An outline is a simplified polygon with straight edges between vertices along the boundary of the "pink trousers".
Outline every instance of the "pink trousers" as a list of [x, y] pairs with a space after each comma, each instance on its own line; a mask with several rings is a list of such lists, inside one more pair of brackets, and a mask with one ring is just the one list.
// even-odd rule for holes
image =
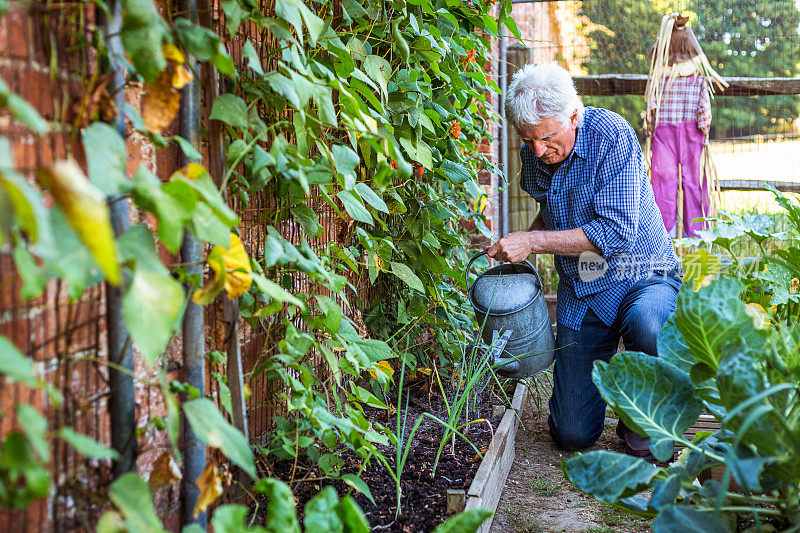
[[708, 208], [707, 186], [701, 186], [700, 166], [704, 135], [697, 127], [695, 121], [681, 123], [661, 123], [656, 126], [652, 141], [652, 158], [651, 165], [652, 185], [656, 202], [661, 212], [665, 226], [670, 235], [676, 236], [678, 177], [678, 167], [680, 163], [683, 188], [683, 237], [697, 237], [696, 231], [708, 225], [700, 222], [692, 223], [693, 219], [704, 215]]

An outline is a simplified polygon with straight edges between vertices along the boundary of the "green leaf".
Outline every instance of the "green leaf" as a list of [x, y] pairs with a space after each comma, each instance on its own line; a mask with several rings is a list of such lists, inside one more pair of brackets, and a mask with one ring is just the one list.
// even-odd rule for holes
[[366, 497], [374, 504], [376, 503], [367, 484], [359, 477], [353, 474], [343, 474], [341, 478], [346, 484], [362, 494]]
[[363, 512], [355, 501], [347, 495], [339, 503], [335, 509], [337, 515], [343, 523], [345, 533], [370, 533], [370, 527]]
[[300, 533], [300, 527], [296, 515], [296, 509], [294, 497], [288, 486], [280, 480], [273, 478], [260, 479], [253, 488], [254, 491], [264, 494], [268, 497], [267, 514], [268, 517], [267, 528], [268, 533]]
[[37, 410], [32, 406], [28, 404], [17, 404], [16, 408], [17, 420], [22, 430], [36, 452], [43, 461], [49, 461], [50, 457], [50, 444], [47, 438], [48, 423], [46, 418]]
[[402, 280], [410, 287], [423, 293], [425, 293], [424, 285], [417, 275], [405, 264], [396, 262], [391, 262], [392, 273], [394, 274]]
[[308, 307], [303, 302], [276, 283], [261, 274], [253, 272], [251, 275], [258, 288], [264, 293], [277, 301], [289, 303], [298, 307], [305, 313]]
[[15, 118], [36, 133], [43, 134], [47, 132], [48, 128], [48, 124], [39, 114], [34, 107], [18, 95], [10, 91], [4, 80], [0, 79], [0, 107], [8, 109]]
[[423, 167], [429, 170], [433, 168], [433, 161], [431, 152], [428, 146], [423, 141], [418, 141], [416, 147], [408, 138], [400, 138], [399, 141], [410, 158], [425, 166]]
[[152, 368], [167, 345], [182, 313], [184, 294], [181, 284], [169, 275], [147, 270], [137, 269], [134, 273], [130, 285], [122, 298], [122, 311], [124, 322], [130, 333], [132, 339], [140, 349], [147, 364]]
[[20, 298], [24, 301], [28, 301], [41, 295], [46, 285], [48, 278], [38, 266], [33, 256], [22, 243], [17, 243], [13, 249], [13, 256], [17, 270], [23, 281], [23, 284], [20, 290]]
[[108, 124], [101, 122], [94, 122], [82, 131], [82, 142], [87, 159], [88, 175], [91, 182], [107, 195], [116, 195], [125, 192], [127, 160], [127, 152], [124, 139], [120, 135], [115, 128]]
[[189, 141], [178, 135], [177, 135], [166, 138], [167, 139], [177, 143], [186, 157], [190, 159], [197, 160], [202, 160], [202, 155]]
[[27, 234], [32, 242], [46, 241], [39, 243], [47, 247], [50, 237], [47, 221], [47, 215], [42, 200], [41, 193], [35, 188], [21, 175], [14, 170], [10, 144], [7, 138], [0, 136], [0, 186], [5, 192], [20, 226]]
[[378, 194], [365, 183], [360, 182], [355, 185], [355, 189], [362, 199], [363, 200], [377, 210], [388, 214], [389, 210], [386, 204]]
[[203, 442], [212, 447], [218, 449], [234, 463], [240, 467], [252, 477], [256, 478], [256, 473], [253, 455], [248, 442], [244, 435], [233, 426], [227, 422], [213, 402], [207, 398], [200, 398], [184, 403], [183, 410], [193, 430]]
[[434, 530], [434, 533], [473, 533], [477, 532], [481, 525], [494, 514], [491, 510], [485, 509], [472, 509], [458, 514], [450, 518]]
[[592, 379], [605, 401], [610, 404], [620, 418], [629, 428], [651, 438], [650, 449], [657, 460], [664, 461], [672, 457], [674, 441], [686, 441], [682, 433], [697, 420], [702, 410], [702, 404], [695, 398], [692, 383], [687, 375], [666, 361], [638, 352], [624, 352], [614, 356], [608, 363], [595, 361]]
[[712, 516], [708, 514], [692, 508], [687, 505], [672, 505], [664, 508], [652, 526], [655, 533], [673, 533], [679, 531], [682, 533], [727, 533], [729, 530], [726, 526]]
[[248, 125], [248, 113], [247, 106], [241, 98], [233, 94], [227, 93], [219, 96], [214, 100], [209, 118], [219, 120], [234, 127], [242, 129], [247, 129]]
[[195, 236], [202, 241], [206, 241], [212, 244], [225, 247], [230, 245], [230, 226], [222, 221], [216, 213], [205, 203], [198, 203], [194, 212], [191, 224], [192, 231]]
[[562, 469], [566, 478], [581, 491], [589, 494], [602, 501], [614, 503], [620, 499], [645, 490], [659, 471], [656, 467], [643, 459], [604, 450], [595, 450], [567, 459], [562, 465]]
[[312, 46], [316, 46], [317, 42], [319, 38], [325, 30], [327, 24], [302, 2], [298, 2], [298, 7], [299, 7], [304, 21], [308, 30]]
[[51, 249], [42, 249], [38, 250], [45, 260], [45, 265], [48, 272], [62, 278], [67, 282], [70, 298], [77, 299], [86, 288], [101, 281], [103, 277], [93, 257], [86, 246], [81, 241], [58, 206], [54, 206], [48, 211], [49, 223], [53, 237], [53, 245]]
[[133, 533], [166, 533], [155, 511], [148, 484], [135, 473], [130, 472], [123, 475], [112, 484], [109, 489], [109, 497], [125, 519], [128, 532]]
[[337, 173], [343, 176], [345, 189], [351, 189], [355, 185], [356, 177], [354, 170], [361, 161], [357, 153], [349, 147], [342, 145], [333, 145], [331, 149]]
[[306, 531], [335, 532], [343, 530], [343, 526], [341, 521], [334, 511], [338, 501], [336, 490], [332, 486], [327, 486], [314, 496], [305, 506], [304, 526]]
[[286, 21], [294, 27], [300, 44], [303, 44], [304, 33], [301, 14], [298, 0], [286, 0], [275, 3], [275, 14]]
[[142, 75], [146, 81], [151, 82], [166, 68], [167, 62], [162, 53], [162, 44], [171, 41], [169, 28], [160, 15], [152, 0], [121, 0], [123, 17], [120, 35], [126, 55], [132, 63], [138, 74]]
[[316, 213], [308, 206], [305, 204], [299, 204], [291, 209], [293, 217], [300, 223], [307, 235], [311, 237], [320, 237], [322, 234], [322, 227], [319, 223]]
[[440, 167], [445, 173], [449, 180], [455, 183], [464, 183], [472, 179], [472, 175], [465, 165], [446, 159], [441, 162]]
[[241, 4], [239, 0], [222, 0], [221, 6], [225, 15], [226, 23], [226, 27], [231, 35], [235, 35], [243, 20], [247, 17], [248, 13]]
[[262, 527], [249, 527], [245, 525], [247, 519], [248, 511], [247, 507], [240, 505], [232, 505], [223, 505], [215, 509], [211, 523], [214, 533], [258, 533], [268, 531]]
[[107, 511], [99, 518], [96, 528], [96, 533], [128, 533], [127, 527], [123, 518], [117, 511]]
[[21, 353], [17, 347], [6, 337], [0, 336], [0, 373], [6, 376], [12, 382], [20, 382], [34, 388], [39, 386], [39, 381], [33, 369], [32, 360]]
[[683, 371], [688, 375], [692, 367], [696, 362], [675, 323], [675, 316], [672, 315], [659, 333], [657, 340], [657, 344], [658, 356]]
[[388, 95], [387, 85], [392, 72], [392, 68], [389, 62], [381, 56], [373, 55], [368, 55], [363, 62], [362, 67], [372, 80], [376, 82], [380, 88], [382, 95], [385, 99]]
[[314, 101], [316, 104], [319, 117], [322, 121], [335, 127], [338, 126], [338, 120], [335, 107], [334, 108], [332, 97], [332, 90], [328, 85], [319, 89], [314, 95]]
[[353, 190], [342, 190], [337, 193], [337, 196], [341, 201], [348, 214], [355, 220], [371, 225], [373, 225], [374, 221], [372, 216], [364, 205], [360, 197]]
[[746, 312], [746, 305], [738, 298], [742, 288], [738, 281], [728, 278], [721, 278], [696, 292], [686, 285], [681, 288], [678, 296], [675, 317], [675, 323], [696, 361], [708, 367], [712, 374], [716, 372], [724, 347], [744, 343], [756, 348], [763, 343], [763, 338], [754, 327], [753, 320]]
[[106, 447], [96, 441], [90, 437], [76, 432], [72, 429], [68, 427], [63, 427], [59, 432], [59, 436], [83, 456], [92, 459], [108, 459], [106, 458], [119, 459], [119, 454], [114, 450]]
[[341, 305], [331, 298], [327, 296], [318, 294], [316, 296], [317, 304], [316, 306], [322, 316], [321, 320], [326, 330], [330, 333], [337, 333], [341, 323], [343, 314]]
[[253, 70], [253, 71], [262, 76], [265, 74], [262, 67], [261, 60], [254, 46], [250, 40], [247, 40], [243, 48], [242, 53], [243, 57], [247, 60], [247, 66]]
[[[184, 18], [178, 18], [174, 20], [173, 26], [178, 41], [188, 53], [203, 61], [210, 61], [222, 74], [231, 75], [234, 71], [233, 61], [229, 56], [219, 35], [210, 29], [195, 24]], [[231, 20], [226, 18], [226, 23]]]
[[266, 72], [264, 79], [275, 92], [290, 102], [295, 109], [300, 110], [303, 108], [297, 90], [293, 81], [285, 76], [275, 71]]
[[[184, 229], [191, 219], [193, 214], [197, 215], [197, 195], [190, 185], [182, 181], [174, 180], [163, 183], [142, 165], [130, 180], [133, 186], [133, 197], [138, 207], [155, 215], [158, 221], [158, 236], [166, 248], [173, 253], [177, 253], [183, 239]], [[229, 231], [225, 234], [229, 239]]]
[[383, 341], [376, 339], [369, 339], [353, 338], [351, 343], [360, 349], [369, 360], [370, 362], [374, 362], [389, 359], [395, 356], [388, 344]]

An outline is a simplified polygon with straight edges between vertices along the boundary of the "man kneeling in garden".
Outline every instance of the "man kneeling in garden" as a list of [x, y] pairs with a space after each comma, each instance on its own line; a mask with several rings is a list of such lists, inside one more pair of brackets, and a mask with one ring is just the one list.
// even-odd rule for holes
[[[528, 231], [509, 233], [489, 248], [488, 255], [502, 261], [521, 262], [531, 254], [555, 254], [555, 264], [560, 277], [557, 293], [557, 328], [553, 394], [550, 399], [549, 427], [552, 436], [559, 447], [574, 451], [594, 444], [603, 431], [606, 405], [590, 378], [594, 360], [608, 361], [616, 352], [621, 336], [626, 349], [657, 356], [657, 335], [675, 307], [682, 271], [656, 203], [645, 169], [640, 145], [632, 128], [620, 115], [601, 108], [583, 107], [568, 71], [554, 64], [528, 65], [515, 74], [506, 99], [507, 118], [523, 139], [521, 185], [541, 206]], [[630, 454], [649, 458], [649, 439], [637, 435], [620, 423], [616, 430]]]

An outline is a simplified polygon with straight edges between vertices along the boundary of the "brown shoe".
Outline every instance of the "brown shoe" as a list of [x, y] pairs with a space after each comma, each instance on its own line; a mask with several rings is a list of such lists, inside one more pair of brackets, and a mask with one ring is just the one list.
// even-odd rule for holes
[[616, 434], [622, 439], [625, 453], [632, 456], [641, 458], [647, 461], [655, 461], [655, 458], [652, 454], [649, 448], [650, 444], [650, 438], [639, 435], [629, 428], [621, 421], [619, 421], [616, 428]]

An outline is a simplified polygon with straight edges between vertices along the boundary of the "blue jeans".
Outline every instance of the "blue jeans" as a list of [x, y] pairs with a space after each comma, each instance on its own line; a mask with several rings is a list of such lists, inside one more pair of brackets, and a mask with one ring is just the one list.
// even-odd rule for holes
[[593, 445], [601, 435], [604, 425], [606, 405], [591, 379], [593, 362], [599, 359], [607, 362], [616, 353], [621, 336], [627, 350], [643, 352], [657, 357], [657, 335], [676, 307], [677, 294], [681, 284], [680, 276], [671, 274], [666, 276], [658, 275], [643, 279], [633, 285], [621, 303], [616, 320], [612, 326], [607, 326], [589, 309], [578, 332], [558, 323], [557, 330], [553, 392], [549, 402], [550, 414], [548, 420], [551, 436], [560, 448], [571, 451], [577, 450]]

